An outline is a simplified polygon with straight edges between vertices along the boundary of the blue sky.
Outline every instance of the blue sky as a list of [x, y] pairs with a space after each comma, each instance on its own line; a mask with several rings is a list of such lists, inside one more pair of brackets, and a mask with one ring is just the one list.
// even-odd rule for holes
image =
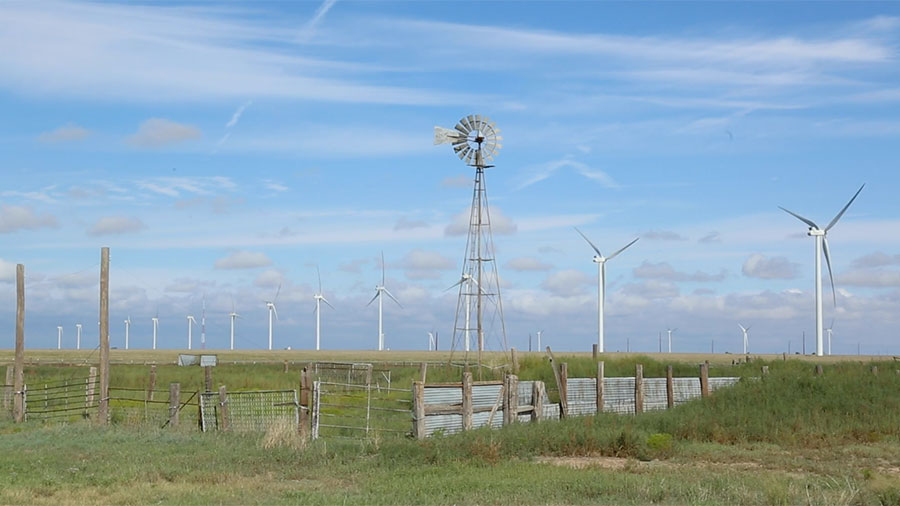
[[459, 279], [466, 237], [455, 232], [470, 203], [472, 172], [445, 146], [432, 146], [432, 126], [452, 127], [464, 114], [487, 114], [503, 129], [503, 149], [487, 176], [509, 343], [525, 350], [529, 334], [544, 329], [544, 342], [561, 350], [589, 350], [596, 337], [596, 270], [589, 247], [572, 229], [577, 225], [606, 253], [639, 236], [641, 241], [608, 264], [606, 349], [656, 351], [658, 332], [676, 326], [676, 351], [740, 351], [739, 322], [751, 326], [751, 351], [799, 350], [803, 331], [812, 350], [814, 245], [803, 224], [776, 208], [781, 205], [825, 225], [864, 182], [867, 187], [829, 236], [838, 291], [836, 308], [826, 299], [825, 326], [834, 318], [835, 353], [900, 353], [900, 208], [896, 204], [900, 131], [900, 6], [890, 3], [325, 2], [270, 3], [1, 3], [0, 8], [0, 303], [0, 346], [13, 346], [15, 263], [28, 266], [28, 346], [56, 347], [56, 325], [65, 326], [65, 346], [74, 345], [74, 323], [85, 323], [85, 346], [96, 345], [99, 247], [112, 247], [112, 343], [122, 347], [125, 317], [132, 316], [132, 347], [149, 347], [152, 315], [160, 313], [160, 346], [185, 347], [187, 314], [199, 315], [202, 297], [207, 299], [208, 348], [225, 347], [232, 299], [239, 314], [237, 346], [262, 349], [266, 341], [266, 301], [282, 284], [275, 347], [311, 348], [314, 342], [315, 268], [321, 268], [325, 294], [337, 309], [323, 311], [323, 347], [372, 349], [377, 343], [377, 312], [365, 306], [380, 278], [380, 251], [384, 251], [388, 286], [404, 306], [385, 305], [385, 340], [392, 349], [424, 349], [428, 330], [438, 330], [448, 345], [457, 295], [443, 290]]

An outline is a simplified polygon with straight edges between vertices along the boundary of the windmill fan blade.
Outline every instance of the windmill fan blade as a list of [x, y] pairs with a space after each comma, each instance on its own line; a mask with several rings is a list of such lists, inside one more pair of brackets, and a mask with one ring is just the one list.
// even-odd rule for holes
[[460, 135], [457, 131], [437, 126], [434, 126], [434, 145], [443, 144], [456, 141]]
[[383, 250], [381, 253], [381, 258], [382, 278], [382, 287], [385, 283], [385, 264]]
[[403, 308], [402, 304], [400, 304], [398, 300], [385, 288], [384, 291], [385, 294], [396, 303], [399, 307]]
[[465, 278], [461, 279], [461, 280], [444, 290], [445, 292], [450, 290], [460, 285], [465, 282]]
[[833, 296], [833, 303], [836, 307], [836, 293], [832, 269], [828, 244], [827, 238], [823, 237], [823, 250], [830, 277], [831, 285]]
[[319, 291], [320, 295], [322, 292], [322, 286], [320, 272], [318, 265], [317, 266], [317, 274]]
[[854, 195], [850, 200], [844, 207], [825, 228], [826, 232], [832, 228], [843, 215], [849, 207], [857, 197], [862, 190], [866, 184], [863, 184]]
[[464, 127], [461, 123], [454, 126], [454, 129], [458, 131], [461, 135], [465, 136], [469, 135], [465, 127]]
[[380, 292], [376, 291], [376, 293], [373, 297], [366, 305], [366, 307], [367, 307], [379, 297]]
[[626, 249], [638, 241], [639, 238], [637, 238], [632, 241], [608, 257], [608, 260], [614, 258]]
[[597, 254], [597, 255], [601, 257], [603, 256], [599, 249], [576, 227], [574, 227], [577, 232], [583, 237], [594, 250]]
[[468, 120], [468, 117], [464, 117], [460, 119], [460, 124], [464, 130], [464, 131], [467, 135], [472, 129], [472, 128]]
[[779, 208], [800, 220], [801, 221], [805, 223], [811, 227], [818, 229], [819, 228], [815, 223], [810, 220], [799, 215], [783, 207], [779, 206], [778, 205]]
[[473, 130], [477, 129], [477, 127], [475, 121], [475, 117], [476, 116], [472, 115], [467, 116], [467, 117], [470, 129], [470, 131]]
[[325, 304], [333, 309], [335, 309], [334, 306], [332, 306], [323, 296], [322, 300]]
[[748, 330], [741, 325], [741, 324], [738, 324], [740, 329], [743, 331], [744, 331]]

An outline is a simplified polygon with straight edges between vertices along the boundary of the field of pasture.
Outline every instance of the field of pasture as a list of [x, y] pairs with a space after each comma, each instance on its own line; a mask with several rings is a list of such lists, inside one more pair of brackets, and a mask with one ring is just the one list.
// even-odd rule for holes
[[[16, 425], [5, 419], [0, 424], [0, 503], [73, 504], [123, 503], [330, 504], [347, 503], [402, 504], [900, 504], [900, 363], [880, 357], [752, 357], [749, 362], [735, 355], [604, 354], [607, 376], [629, 376], [641, 362], [645, 377], [664, 376], [666, 364], [673, 364], [676, 376], [697, 376], [699, 363], [709, 359], [711, 376], [739, 376], [748, 380], [667, 411], [645, 413], [638, 416], [608, 414], [474, 431], [417, 441], [404, 436], [306, 441], [293, 431], [275, 427], [264, 433], [201, 432], [186, 423], [174, 430], [155, 423], [114, 417], [112, 426], [101, 427], [88, 420], [47, 423], [31, 421]], [[428, 382], [458, 381], [461, 369], [443, 352], [216, 352], [221, 363], [213, 371], [213, 382], [231, 389], [298, 388], [301, 364], [311, 361], [384, 361], [395, 387], [406, 388], [419, 373], [418, 362], [428, 361]], [[200, 389], [204, 380], [202, 368], [174, 366], [177, 351], [112, 351], [111, 386], [146, 389], [149, 363], [157, 363], [158, 386], [180, 381], [183, 389]], [[78, 376], [95, 359], [88, 351], [28, 351], [25, 383], [37, 384]], [[519, 378], [553, 382], [553, 373], [544, 354], [519, 353]], [[570, 377], [591, 377], [597, 369], [589, 353], [558, 353], [556, 359], [567, 363]], [[500, 378], [506, 360], [499, 354], [485, 354], [484, 379]], [[11, 359], [11, 352], [1, 351], [0, 365]], [[822, 376], [814, 375], [815, 364], [825, 365]], [[768, 375], [761, 377], [761, 367], [768, 366]]]

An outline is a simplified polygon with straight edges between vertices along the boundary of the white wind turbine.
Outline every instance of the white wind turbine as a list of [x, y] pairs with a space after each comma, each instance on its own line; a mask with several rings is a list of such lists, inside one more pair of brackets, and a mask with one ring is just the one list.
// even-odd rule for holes
[[320, 272], [317, 265], [318, 291], [314, 296], [316, 303], [315, 309], [316, 317], [316, 351], [320, 350], [320, 319], [321, 303], [323, 302], [334, 310], [334, 308], [323, 295]]
[[865, 186], [864, 183], [849, 201], [823, 230], [812, 221], [797, 214], [781, 206], [779, 208], [808, 225], [808, 235], [816, 238], [815, 251], [815, 280], [816, 302], [816, 356], [824, 356], [823, 337], [823, 316], [821, 259], [823, 252], [826, 260], [832, 287], [833, 301], [836, 307], [836, 294], [827, 239], [827, 233], [840, 219]]
[[668, 330], [667, 328], [668, 340], [668, 353], [672, 353], [672, 335], [676, 330], [677, 332], [677, 328], [669, 328]]
[[63, 332], [63, 327], [61, 326], [57, 326], [58, 332], [58, 343], [57, 350], [61, 349], [62, 336]]
[[129, 350], [129, 337], [131, 321], [130, 318], [130, 314], [125, 321], [124, 319], [125, 329], [125, 350]]
[[234, 302], [232, 299], [232, 311], [229, 315], [230, 319], [230, 350], [234, 350], [234, 339], [235, 319], [241, 316], [235, 312]]
[[192, 350], [192, 326], [196, 324], [196, 319], [191, 315], [187, 315], [188, 327], [188, 350]]
[[78, 323], [80, 324], [76, 324], [76, 350], [80, 350], [81, 339], [82, 329], [82, 324]]
[[606, 262], [614, 258], [640, 239], [636, 238], [612, 254], [608, 257], [604, 257], [600, 251], [579, 229], [575, 229], [588, 243], [596, 253], [592, 260], [598, 265], [598, 352], [604, 352], [604, 318], [605, 296], [605, 268]]
[[277, 310], [275, 304], [280, 293], [281, 284], [278, 285], [275, 296], [272, 301], [265, 301], [268, 312], [268, 350], [273, 350], [273, 333], [274, 319], [277, 319]]
[[152, 337], [152, 349], [155, 350], [157, 349], [157, 339], [158, 325], [159, 323], [158, 310], [156, 316], [151, 318], [152, 322], [152, 328], [153, 332]]
[[372, 299], [367, 303], [367, 307], [378, 298], [378, 350], [383, 352], [384, 348], [383, 317], [383, 295], [387, 295], [391, 299], [400, 307], [402, 308], [402, 306], [399, 302], [388, 290], [385, 285], [385, 271], [384, 256], [382, 251], [382, 277], [381, 284], [375, 287], [376, 292]]
[[470, 325], [471, 303], [470, 298], [472, 294], [471, 286], [475, 285], [480, 293], [484, 295], [487, 295], [478, 283], [478, 282], [470, 273], [463, 273], [459, 281], [446, 289], [445, 291], [448, 291], [461, 285], [465, 284], [464, 288], [465, 320], [464, 335], [465, 343], [464, 348], [466, 352], [470, 352]]
[[429, 339], [428, 344], [428, 351], [437, 351], [437, 335], [438, 335], [437, 331], [427, 332], [427, 334]]
[[742, 324], [738, 323], [739, 326], [742, 332], [743, 342], [743, 354], [747, 355], [749, 347], [749, 331], [752, 325], [745, 328]]
[[834, 319], [832, 319], [831, 324], [825, 331], [827, 332], [827, 353], [829, 356], [832, 355], [832, 338]]

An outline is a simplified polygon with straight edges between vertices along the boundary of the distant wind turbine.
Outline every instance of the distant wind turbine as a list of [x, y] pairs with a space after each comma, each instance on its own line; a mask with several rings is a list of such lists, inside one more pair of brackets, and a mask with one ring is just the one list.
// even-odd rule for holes
[[471, 285], [475, 285], [481, 294], [487, 295], [480, 286], [475, 278], [470, 273], [463, 273], [459, 281], [446, 289], [445, 291], [448, 291], [460, 285], [465, 284], [464, 302], [465, 306], [465, 323], [464, 334], [465, 344], [464, 348], [466, 352], [470, 351], [470, 307], [471, 309], [470, 297], [472, 293]]
[[827, 332], [827, 353], [829, 356], [832, 355], [832, 338], [834, 319], [832, 319], [831, 324], [825, 331]]
[[739, 326], [742, 332], [743, 340], [743, 354], [747, 355], [749, 347], [749, 338], [748, 338], [750, 327], [751, 329], [752, 325], [745, 328], [742, 324], [738, 323]]
[[779, 208], [808, 225], [808, 235], [816, 238], [815, 249], [815, 279], [816, 301], [816, 356], [824, 356], [823, 337], [823, 314], [822, 291], [822, 278], [821, 259], [823, 251], [826, 261], [831, 283], [834, 304], [836, 307], [836, 295], [827, 238], [827, 233], [838, 221], [861, 192], [865, 185], [864, 183], [849, 201], [823, 230], [812, 221], [781, 206]]
[[274, 319], [277, 319], [277, 310], [275, 304], [280, 293], [281, 284], [278, 285], [275, 296], [272, 301], [266, 301], [266, 306], [268, 310], [268, 350], [273, 350], [273, 331]]
[[400, 307], [402, 308], [402, 306], [399, 302], [388, 290], [385, 285], [385, 271], [384, 256], [382, 251], [382, 277], [381, 284], [375, 287], [376, 292], [372, 299], [367, 303], [367, 307], [378, 298], [378, 350], [383, 352], [385, 343], [383, 329], [383, 295], [387, 295], [392, 300]]
[[80, 324], [76, 324], [76, 350], [80, 350], [81, 339], [82, 329], [82, 324], [78, 323]]
[[129, 350], [129, 339], [131, 321], [129, 315], [125, 321], [124, 319], [125, 329], [125, 350]]
[[235, 319], [241, 317], [235, 311], [235, 306], [232, 298], [232, 311], [229, 315], [230, 319], [230, 350], [234, 350], [234, 339]]
[[668, 330], [667, 328], [668, 340], [668, 353], [672, 353], [672, 335], [676, 330], [677, 332], [677, 328], [669, 328]]
[[187, 315], [188, 327], [188, 350], [192, 350], [192, 326], [196, 324], [196, 319], [191, 315]]
[[320, 350], [320, 319], [321, 303], [323, 302], [328, 306], [334, 309], [334, 308], [323, 295], [321, 279], [319, 268], [317, 265], [318, 291], [314, 296], [316, 303], [315, 309], [314, 309], [316, 316], [316, 351]]
[[152, 349], [155, 350], [157, 349], [157, 336], [159, 320], [158, 313], [158, 309], [156, 315], [156, 316], [151, 318], [153, 326], [152, 328], [153, 332], [152, 337]]
[[592, 260], [598, 265], [598, 352], [604, 352], [604, 317], [605, 295], [605, 266], [606, 262], [614, 258], [640, 239], [636, 238], [626, 245], [612, 254], [608, 257], [604, 257], [600, 251], [579, 229], [575, 229], [588, 243], [596, 253]]
[[61, 349], [62, 336], [63, 332], [63, 327], [61, 326], [57, 326], [58, 332], [58, 343], [57, 350]]

